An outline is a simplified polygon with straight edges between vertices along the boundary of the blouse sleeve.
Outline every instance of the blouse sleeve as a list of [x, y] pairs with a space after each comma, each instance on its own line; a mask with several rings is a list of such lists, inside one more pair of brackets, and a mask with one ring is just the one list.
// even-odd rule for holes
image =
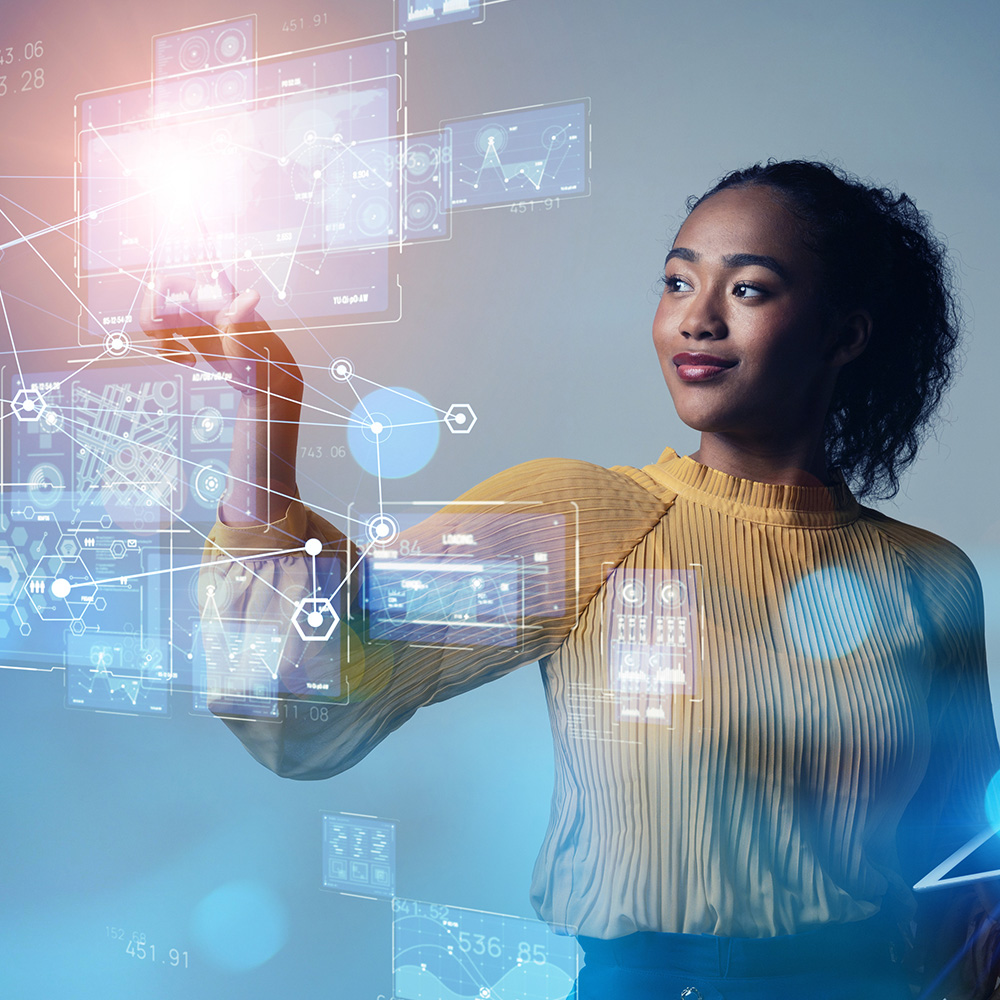
[[[924, 542], [916, 547], [915, 575], [925, 614], [931, 624], [926, 652], [931, 672], [927, 700], [930, 734], [927, 770], [903, 817], [897, 839], [901, 870], [912, 887], [990, 826], [986, 805], [987, 786], [1000, 768], [1000, 758], [986, 663], [983, 592], [976, 569], [961, 550], [937, 537], [924, 535]], [[942, 873], [939, 885], [916, 892], [915, 947], [911, 961], [922, 988], [934, 982], [938, 995], [973, 1000], [991, 997], [1000, 962], [994, 949], [998, 925], [994, 909], [998, 900], [996, 881], [947, 882], [951, 878], [981, 870], [973, 865]]]
[[[280, 640], [281, 713], [276, 721], [231, 717], [224, 690], [209, 698], [211, 706], [258, 761], [283, 776], [312, 779], [333, 775], [355, 764], [420, 707], [459, 694], [553, 652], [562, 643], [611, 570], [660, 519], [670, 503], [648, 492], [629, 473], [567, 460], [545, 459], [527, 463], [494, 476], [386, 545], [353, 545], [341, 531], [296, 500], [280, 522], [245, 528], [216, 524], [206, 546], [199, 585], [203, 633], [214, 626], [226, 636], [216, 647], [245, 657], [256, 643]], [[408, 607], [383, 601], [377, 621], [370, 600], [360, 607], [355, 595], [363, 576], [370, 583], [387, 574]], [[472, 641], [463, 620], [462, 601], [487, 601], [486, 623]], [[431, 571], [442, 582], [452, 573], [467, 583], [460, 597], [444, 583], [425, 594], [427, 553], [433, 553]], [[309, 609], [324, 632], [336, 616], [340, 619], [327, 637], [313, 634], [308, 620]], [[323, 544], [319, 558], [307, 554], [304, 543], [314, 538]], [[302, 699], [322, 702], [324, 711], [299, 710]], [[476, 585], [493, 593], [476, 595]]]
[[933, 543], [920, 546], [916, 572], [920, 596], [930, 625], [927, 653], [930, 681], [927, 699], [930, 732], [929, 757], [925, 775], [907, 810], [900, 832], [901, 859], [914, 884], [987, 826], [986, 793], [991, 778], [1000, 770], [1000, 758], [986, 662], [983, 591], [977, 572], [968, 557], [956, 547], [932, 535]]

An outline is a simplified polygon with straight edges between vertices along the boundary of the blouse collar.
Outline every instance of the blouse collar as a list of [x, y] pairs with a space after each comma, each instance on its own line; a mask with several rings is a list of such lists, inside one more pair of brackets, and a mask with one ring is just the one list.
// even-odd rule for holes
[[795, 527], [834, 527], [850, 523], [859, 517], [861, 509], [838, 469], [833, 470], [834, 483], [829, 486], [806, 486], [765, 483], [736, 477], [701, 464], [688, 456], [679, 456], [672, 448], [666, 448], [655, 465], [646, 466], [644, 472], [685, 499], [746, 521]]

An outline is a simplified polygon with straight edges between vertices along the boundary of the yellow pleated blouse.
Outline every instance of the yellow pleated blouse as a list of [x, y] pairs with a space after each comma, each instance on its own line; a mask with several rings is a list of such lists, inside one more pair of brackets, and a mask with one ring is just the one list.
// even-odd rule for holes
[[[975, 570], [961, 550], [936, 536], [859, 505], [842, 483], [829, 488], [763, 484], [726, 475], [667, 449], [654, 466], [608, 469], [570, 460], [539, 460], [502, 472], [446, 508], [476, 515], [478, 555], [524, 558], [553, 547], [554, 524], [567, 531], [567, 605], [553, 613], [552, 596], [525, 585], [520, 642], [505, 647], [378, 643], [347, 664], [342, 643], [301, 643], [288, 631], [281, 675], [295, 691], [339, 671], [352, 691], [350, 704], [332, 705], [327, 722], [286, 717], [281, 723], [233, 719], [226, 721], [258, 761], [296, 779], [326, 777], [353, 765], [422, 705], [458, 694], [530, 661], [540, 663], [555, 745], [555, 784], [549, 826], [535, 867], [530, 896], [540, 917], [588, 936], [610, 938], [644, 930], [750, 937], [781, 935], [869, 917], [882, 909], [902, 917], [912, 901], [909, 887], [983, 825], [985, 784], [1000, 765], [985, 665], [982, 593]], [[310, 561], [300, 553], [266, 556], [316, 536], [358, 573], [360, 556], [334, 527], [296, 501], [282, 521], [255, 529], [217, 525], [206, 549], [201, 588], [212, 583], [228, 621], [288, 621], [288, 597], [309, 590]], [[694, 678], [671, 692], [666, 716], [657, 720], [629, 710], [615, 679], [612, 587], [668, 579], [690, 581]]]

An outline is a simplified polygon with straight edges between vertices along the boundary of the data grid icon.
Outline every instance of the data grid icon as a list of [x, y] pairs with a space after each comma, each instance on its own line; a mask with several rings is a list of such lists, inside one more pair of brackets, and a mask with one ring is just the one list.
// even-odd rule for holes
[[323, 814], [323, 887], [360, 895], [392, 898], [395, 891], [395, 824], [391, 821], [345, 814]]

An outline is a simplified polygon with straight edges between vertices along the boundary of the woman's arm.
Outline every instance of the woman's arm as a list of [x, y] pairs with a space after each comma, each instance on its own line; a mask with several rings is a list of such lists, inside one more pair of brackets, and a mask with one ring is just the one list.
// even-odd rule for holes
[[[300, 778], [323, 778], [352, 766], [420, 707], [462, 693], [554, 652], [574, 627], [583, 608], [594, 598], [609, 573], [661, 518], [669, 505], [621, 473], [570, 460], [542, 459], [509, 469], [486, 481], [385, 546], [352, 546], [336, 528], [295, 500], [281, 522], [239, 528], [218, 524], [205, 553], [200, 590], [224, 605], [220, 617], [246, 632], [260, 631], [263, 622], [284, 637], [280, 676], [284, 692], [277, 721], [225, 719], [256, 759], [281, 775]], [[340, 601], [341, 622], [325, 641], [306, 641], [289, 622], [290, 607], [313, 594], [353, 598], [362, 586], [375, 596], [368, 603]], [[303, 542], [310, 537], [322, 540], [326, 565], [317, 573]], [[213, 710], [230, 716], [224, 697], [218, 697]], [[202, 624], [208, 627], [212, 611], [203, 603]]]
[[[353, 539], [296, 500], [294, 464], [303, 379], [287, 346], [256, 316], [257, 295], [250, 292], [192, 330], [166, 330], [144, 317], [162, 352], [191, 365], [197, 358], [175, 338], [182, 336], [242, 393], [230, 462], [230, 487], [205, 550], [199, 585], [202, 636], [210, 681], [209, 702], [258, 760], [279, 774], [300, 778], [323, 778], [350, 767], [423, 705], [454, 696], [555, 651], [611, 571], [657, 522], [670, 504], [626, 475], [578, 461], [540, 460], [502, 472], [393, 540]], [[277, 718], [240, 718], [240, 706], [265, 668], [278, 684]]]

